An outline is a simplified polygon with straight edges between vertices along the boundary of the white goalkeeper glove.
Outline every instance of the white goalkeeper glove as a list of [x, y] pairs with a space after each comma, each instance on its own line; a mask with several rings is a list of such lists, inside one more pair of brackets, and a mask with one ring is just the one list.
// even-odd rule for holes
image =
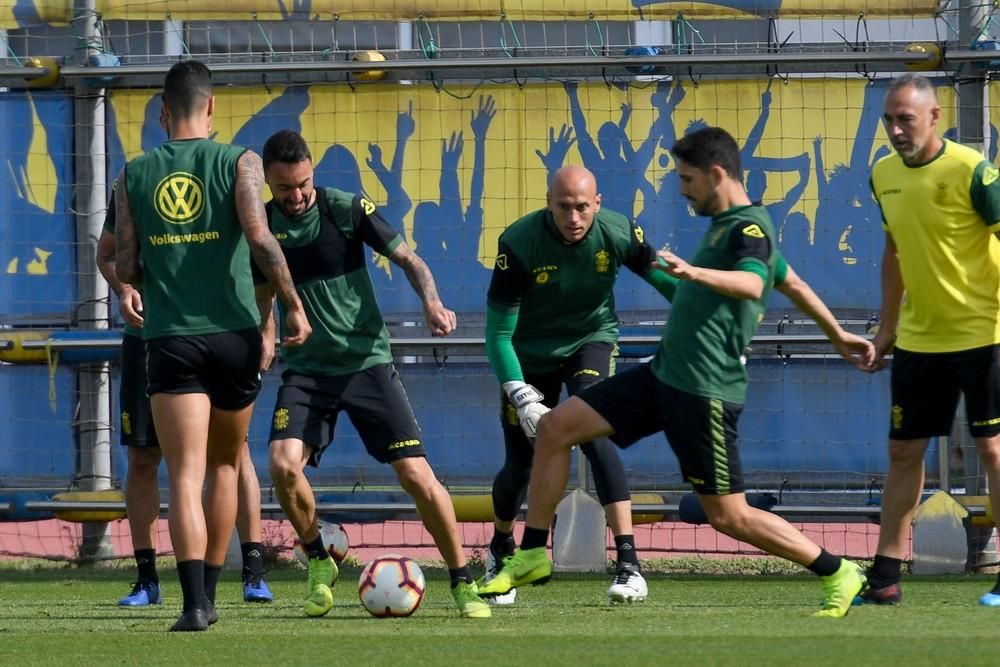
[[541, 402], [545, 397], [531, 385], [518, 381], [505, 382], [503, 388], [509, 400], [517, 412], [520, 424], [526, 436], [533, 441], [537, 434], [537, 426], [541, 417], [551, 410]]

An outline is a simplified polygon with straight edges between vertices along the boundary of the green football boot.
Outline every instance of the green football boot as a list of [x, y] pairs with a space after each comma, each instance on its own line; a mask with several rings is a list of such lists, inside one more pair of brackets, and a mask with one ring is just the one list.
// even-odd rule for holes
[[832, 575], [821, 577], [823, 585], [824, 598], [823, 609], [811, 615], [815, 617], [842, 618], [847, 614], [855, 598], [865, 586], [866, 579], [861, 570], [856, 564], [846, 559], [842, 559], [839, 569]]
[[518, 550], [515, 554], [504, 559], [503, 566], [499, 572], [488, 582], [482, 583], [479, 587], [479, 595], [485, 597], [504, 594], [513, 589], [528, 585], [541, 585], [546, 583], [550, 580], [552, 572], [552, 564], [547, 555], [545, 546], [526, 550]]
[[460, 581], [451, 588], [452, 595], [463, 617], [468, 618], [490, 618], [492, 614], [490, 606], [480, 598], [478, 588], [475, 582], [468, 583]]
[[333, 594], [332, 587], [339, 575], [339, 569], [335, 562], [332, 558], [328, 557], [324, 559], [309, 558], [308, 590], [304, 605], [304, 611], [307, 616], [314, 617], [320, 617], [329, 612], [333, 605]]

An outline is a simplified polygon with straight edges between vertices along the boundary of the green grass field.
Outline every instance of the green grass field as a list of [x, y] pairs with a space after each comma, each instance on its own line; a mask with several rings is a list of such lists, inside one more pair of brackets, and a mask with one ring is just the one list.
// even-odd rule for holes
[[243, 604], [236, 573], [226, 572], [217, 599], [221, 621], [205, 633], [177, 634], [166, 632], [180, 612], [179, 586], [173, 569], [162, 570], [166, 604], [146, 609], [119, 609], [114, 603], [128, 588], [128, 571], [103, 568], [16, 569], [0, 567], [0, 665], [327, 665], [574, 665], [700, 665], [838, 665], [853, 667], [864, 664], [935, 665], [995, 665], [1000, 610], [977, 607], [976, 598], [993, 584], [992, 576], [908, 578], [905, 583], [906, 604], [893, 608], [857, 607], [845, 620], [810, 619], [821, 598], [818, 580], [808, 576], [770, 575], [648, 575], [651, 598], [641, 605], [609, 608], [603, 601], [609, 577], [561, 575], [547, 586], [523, 590], [516, 606], [495, 609], [494, 618], [484, 621], [461, 620], [453, 606], [443, 571], [426, 569], [429, 590], [422, 606], [412, 618], [380, 620], [369, 617], [356, 599], [357, 568], [346, 569], [337, 585], [335, 608], [323, 619], [306, 619], [299, 608], [306, 574], [301, 569], [276, 569], [268, 578], [278, 599], [271, 605]]

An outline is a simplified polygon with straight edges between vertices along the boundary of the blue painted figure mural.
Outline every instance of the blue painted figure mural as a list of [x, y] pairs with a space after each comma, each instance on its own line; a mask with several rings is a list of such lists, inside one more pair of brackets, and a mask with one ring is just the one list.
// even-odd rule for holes
[[[653, 121], [646, 137], [641, 143], [638, 149], [634, 148], [627, 129], [633, 110], [627, 102], [621, 105], [619, 123], [604, 122], [598, 130], [596, 143], [589, 132], [584, 112], [580, 102], [577, 82], [567, 81], [564, 85], [569, 99], [571, 115], [578, 143], [578, 148], [584, 165], [595, 175], [601, 191], [603, 205], [632, 219], [635, 215], [634, 206], [637, 193], [642, 192], [644, 197], [653, 197], [654, 189], [645, 176], [663, 132], [663, 125], [670, 122], [670, 117], [661, 115]], [[657, 87], [657, 94], [662, 94], [669, 82], [661, 81]], [[546, 168], [551, 171], [551, 150]]]
[[[871, 194], [867, 176], [872, 164], [890, 151], [887, 146], [881, 146], [872, 157], [872, 149], [879, 129], [885, 86], [885, 82], [866, 85], [863, 104], [848, 164], [837, 164], [827, 177], [821, 149], [823, 138], [817, 136], [813, 143], [815, 171], [819, 201], [816, 211], [812, 237], [812, 250], [807, 253], [815, 260], [811, 267], [799, 262], [800, 272], [829, 303], [840, 307], [875, 308], [871, 296], [879, 283], [877, 267], [884, 243], [880, 211]], [[800, 253], [802, 246], [795, 244], [789, 252]]]
[[442, 149], [438, 202], [425, 201], [418, 204], [414, 213], [414, 238], [418, 250], [432, 268], [447, 271], [451, 279], [439, 281], [438, 288], [445, 303], [471, 303], [470, 294], [481, 293], [485, 288], [490, 273], [479, 260], [479, 249], [484, 220], [483, 203], [485, 176], [485, 140], [490, 125], [497, 112], [494, 98], [480, 96], [478, 110], [471, 113], [470, 123], [475, 143], [468, 205], [463, 215], [461, 191], [458, 174], [458, 167], [464, 146], [463, 132], [457, 131], [441, 141]]
[[[391, 166], [387, 168], [383, 163], [381, 147], [375, 143], [369, 143], [369, 155], [365, 164], [374, 172], [387, 193], [387, 200], [379, 206], [380, 214], [398, 230], [405, 240], [406, 234], [403, 220], [412, 207], [412, 201], [402, 185], [404, 159], [407, 142], [415, 130], [412, 101], [407, 110], [397, 115], [396, 132], [396, 144]], [[388, 315], [404, 312], [419, 313], [421, 308], [410, 288], [404, 283], [399, 272], [392, 272], [390, 264], [386, 258], [373, 255], [369, 269], [382, 311]], [[317, 187], [333, 187], [349, 192], [359, 193], [364, 191], [357, 159], [347, 146], [336, 144], [328, 148], [317, 164], [314, 177]]]
[[[0, 189], [0, 206], [8, 223], [0, 226], [0, 245], [3, 249], [0, 279], [0, 315], [13, 315], [39, 321], [60, 322], [71, 318], [76, 305], [75, 250], [72, 245], [75, 235], [75, 220], [69, 205], [73, 181], [71, 102], [63, 93], [47, 91], [4, 95], [0, 100], [0, 122], [5, 129], [0, 140], [0, 154], [4, 155], [3, 177], [6, 186]], [[39, 132], [44, 132], [45, 145], [41, 147], [35, 144]]]

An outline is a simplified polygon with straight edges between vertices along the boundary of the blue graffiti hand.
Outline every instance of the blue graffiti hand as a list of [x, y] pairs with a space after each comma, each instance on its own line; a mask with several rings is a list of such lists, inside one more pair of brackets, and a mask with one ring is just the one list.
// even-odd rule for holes
[[772, 94], [770, 90], [770, 81], [766, 90], [762, 93], [761, 100], [761, 107], [765, 110], [769, 108], [771, 104], [772, 100]]
[[382, 159], [382, 152], [380, 146], [374, 143], [370, 143], [368, 147], [370, 156], [366, 161], [367, 166], [372, 170], [377, 172], [387, 170]]
[[415, 122], [413, 116], [413, 103], [410, 99], [407, 112], [401, 112], [397, 118], [397, 141], [403, 141], [412, 136], [415, 130]]
[[496, 108], [493, 96], [489, 96], [484, 100], [481, 95], [479, 102], [479, 108], [477, 112], [470, 112], [471, 116], [470, 124], [476, 139], [484, 139], [492, 120], [496, 114]]
[[670, 97], [669, 104], [671, 107], [675, 107], [682, 101], [685, 96], [686, 92], [680, 80], [677, 80], [676, 85], [675, 85]]
[[570, 148], [576, 140], [572, 136], [572, 130], [564, 123], [560, 130], [558, 137], [555, 134], [555, 128], [550, 127], [549, 132], [549, 151], [547, 154], [536, 148], [536, 154], [548, 171], [552, 172], [559, 168], [563, 163]]
[[450, 139], [442, 139], [442, 169], [452, 170], [457, 168], [464, 144], [463, 134], [460, 132], [452, 132]]
[[671, 82], [666, 80], [662, 80], [657, 83], [656, 90], [651, 96], [651, 105], [663, 114], [668, 113], [667, 90], [671, 84]]

